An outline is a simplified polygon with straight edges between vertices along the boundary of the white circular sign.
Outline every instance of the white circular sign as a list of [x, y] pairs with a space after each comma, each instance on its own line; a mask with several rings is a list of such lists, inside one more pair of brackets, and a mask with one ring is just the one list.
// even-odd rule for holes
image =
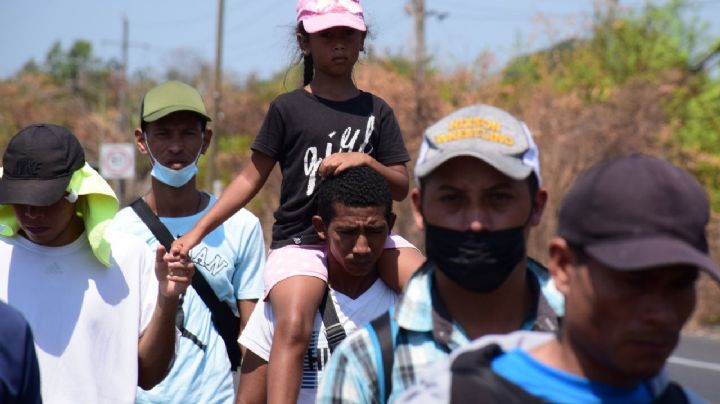
[[109, 143], [100, 145], [100, 174], [107, 179], [126, 179], [135, 177], [135, 160], [134, 145], [131, 143]]

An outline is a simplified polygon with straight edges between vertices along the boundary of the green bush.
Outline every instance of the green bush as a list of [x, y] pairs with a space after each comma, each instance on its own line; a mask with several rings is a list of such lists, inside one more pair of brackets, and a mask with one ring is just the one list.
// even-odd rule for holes
[[707, 24], [699, 22], [698, 18], [687, 15], [692, 8], [686, 0], [672, 0], [662, 4], [647, 3], [643, 8], [617, 16], [617, 12], [611, 8], [596, 11], [593, 21], [593, 26], [587, 38], [575, 38], [558, 43], [550, 48], [533, 54], [520, 57], [510, 62], [503, 72], [503, 78], [506, 83], [525, 85], [545, 83], [561, 93], [574, 92], [589, 101], [605, 101], [611, 92], [631, 79], [657, 80], [662, 73], [672, 69], [686, 69], [702, 40]]

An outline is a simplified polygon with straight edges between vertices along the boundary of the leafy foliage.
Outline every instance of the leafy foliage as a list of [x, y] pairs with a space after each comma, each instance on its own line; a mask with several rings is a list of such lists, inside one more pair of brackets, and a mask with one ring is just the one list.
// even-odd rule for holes
[[[550, 196], [546, 212], [553, 212], [573, 178], [590, 163], [615, 154], [639, 151], [668, 157], [695, 173], [708, 189], [715, 212], [720, 211], [720, 78], [706, 71], [707, 63], [697, 69], [698, 62], [720, 51], [720, 41], [712, 42], [705, 35], [706, 24], [692, 15], [693, 5], [689, 0], [669, 0], [662, 3], [649, 3], [637, 10], [597, 7], [591, 27], [576, 37], [559, 42], [547, 49], [515, 58], [498, 73], [488, 65], [492, 55], [479, 55], [476, 63], [449, 73], [428, 68], [422, 96], [416, 97], [413, 84], [414, 64], [404, 53], [378, 57], [372, 49], [355, 69], [354, 78], [359, 87], [383, 97], [394, 109], [411, 155], [415, 156], [422, 132], [429, 124], [458, 107], [479, 102], [494, 104], [522, 116], [535, 135], [542, 153], [543, 174]], [[120, 123], [122, 114], [128, 114], [132, 127], [139, 121], [139, 102], [143, 94], [161, 79], [178, 78], [195, 86], [202, 93], [209, 110], [215, 109], [210, 65], [188, 53], [180, 53], [168, 64], [171, 68], [159, 75], [137, 74], [126, 83], [117, 70], [117, 62], [98, 60], [89, 41], [79, 40], [65, 50], [58, 42], [51, 46], [43, 62], [29, 61], [14, 77], [0, 82], [0, 151], [10, 136], [29, 123], [44, 121], [70, 126], [82, 141], [92, 162], [100, 141], [132, 141], [131, 130]], [[301, 85], [302, 64], [294, 64], [265, 80], [252, 75], [243, 79], [224, 77], [221, 118], [211, 124], [219, 142], [216, 162], [221, 180], [227, 184], [249, 158], [249, 146], [272, 99]], [[273, 212], [278, 202], [280, 179], [276, 171], [248, 207], [260, 217], [268, 236]], [[554, 217], [546, 213], [541, 225], [534, 230], [529, 250], [542, 260], [548, 238], [554, 235]], [[396, 228], [420, 246], [422, 236], [414, 229], [406, 200], [401, 205]], [[704, 322], [719, 322], [720, 306], [703, 313]], [[713, 225], [711, 246], [720, 245], [720, 222]], [[140, 174], [149, 172], [147, 159], [139, 159]], [[704, 301], [720, 301], [710, 291]], [[208, 159], [200, 159], [202, 173]]]
[[672, 0], [659, 6], [648, 2], [643, 9], [636, 11], [629, 10], [620, 17], [613, 8], [597, 9], [592, 28], [587, 38], [565, 40], [543, 51], [520, 57], [510, 62], [503, 72], [505, 82], [522, 86], [542, 84], [549, 84], [559, 92], [576, 92], [589, 101], [605, 101], [613, 90], [632, 79], [656, 80], [659, 75], [669, 69], [686, 69], [699, 44], [706, 26], [695, 17], [685, 17], [690, 7], [686, 0]]

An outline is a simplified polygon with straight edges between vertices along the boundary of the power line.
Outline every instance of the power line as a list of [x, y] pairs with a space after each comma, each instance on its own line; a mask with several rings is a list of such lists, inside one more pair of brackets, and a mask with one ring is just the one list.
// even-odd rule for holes
[[268, 7], [264, 8], [259, 17], [255, 14], [250, 15], [249, 17], [234, 25], [227, 30], [226, 33], [230, 33], [236, 31], [241, 28], [245, 28], [246, 29], [257, 23], [261, 21], [269, 15], [271, 15], [271, 11], [276, 8], [280, 3], [285, 1], [277, 0], [269, 3]]
[[135, 22], [133, 23], [142, 27], [149, 27], [168, 26], [172, 25], [181, 27], [194, 24], [203, 23], [205, 24], [212, 23], [213, 13], [206, 13], [208, 14], [197, 15], [190, 17], [180, 19], [176, 20], [163, 20], [145, 21]]

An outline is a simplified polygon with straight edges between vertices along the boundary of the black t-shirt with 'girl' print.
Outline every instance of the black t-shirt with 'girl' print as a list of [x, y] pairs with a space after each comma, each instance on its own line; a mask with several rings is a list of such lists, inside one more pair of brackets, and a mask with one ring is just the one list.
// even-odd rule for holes
[[365, 152], [384, 165], [400, 164], [410, 160], [394, 112], [382, 99], [367, 92], [361, 92], [358, 96], [346, 101], [338, 102], [321, 98], [301, 89], [278, 96], [271, 104], [263, 124], [251, 147], [255, 151], [265, 154], [279, 162], [282, 174], [280, 205], [274, 215], [276, 220], [273, 226], [271, 248], [277, 248], [290, 244], [316, 244], [320, 241], [311, 225], [311, 218], [317, 211], [315, 194], [320, 178], [318, 170], [323, 158], [337, 152]]

